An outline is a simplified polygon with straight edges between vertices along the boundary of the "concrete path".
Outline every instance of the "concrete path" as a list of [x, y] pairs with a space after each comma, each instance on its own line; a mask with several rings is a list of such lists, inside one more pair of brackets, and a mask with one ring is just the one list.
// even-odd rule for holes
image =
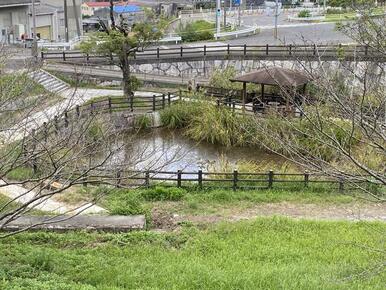
[[[27, 208], [35, 208], [33, 209], [49, 212], [55, 214], [75, 214], [79, 213], [84, 214], [95, 214], [106, 213], [106, 210], [98, 206], [91, 203], [87, 203], [74, 205], [69, 205], [55, 200], [54, 197], [48, 198], [40, 199], [35, 202], [30, 204]], [[0, 180], [0, 193], [16, 202], [24, 204], [27, 203], [39, 195], [36, 191], [29, 190], [19, 185], [8, 185], [2, 180]]]
[[[82, 88], [76, 89], [72, 88], [59, 93], [65, 100], [43, 110], [42, 111], [32, 114], [27, 118], [7, 130], [0, 133], [0, 143], [8, 143], [20, 140], [31, 133], [32, 129], [36, 129], [42, 126], [44, 122], [47, 122], [53, 119], [55, 115], [59, 115], [65, 111], [73, 108], [77, 105], [80, 105], [96, 97], [103, 96], [123, 96], [123, 90], [93, 89], [86, 89]], [[135, 96], [144, 97], [150, 97], [157, 93], [151, 92], [135, 92]]]
[[136, 215], [132, 216], [63, 216], [59, 217], [41, 216], [23, 216], [10, 223], [3, 228], [4, 230], [15, 231], [34, 226], [33, 229], [41, 229], [55, 231], [82, 230], [92, 230], [116, 232], [125, 232], [133, 230], [141, 230], [145, 229], [146, 223], [145, 215]]

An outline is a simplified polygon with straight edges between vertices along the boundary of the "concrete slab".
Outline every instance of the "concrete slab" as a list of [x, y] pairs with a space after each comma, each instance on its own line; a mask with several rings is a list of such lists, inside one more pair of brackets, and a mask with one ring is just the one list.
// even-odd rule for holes
[[[22, 216], [3, 227], [3, 230], [8, 231], [17, 231], [29, 227], [33, 230], [45, 230], [62, 232], [72, 230], [89, 230], [115, 232], [126, 232], [134, 230], [141, 230], [145, 229], [146, 223], [145, 215], [121, 216], [93, 216], [48, 216]], [[0, 222], [0, 228], [2, 228], [2, 224]]]

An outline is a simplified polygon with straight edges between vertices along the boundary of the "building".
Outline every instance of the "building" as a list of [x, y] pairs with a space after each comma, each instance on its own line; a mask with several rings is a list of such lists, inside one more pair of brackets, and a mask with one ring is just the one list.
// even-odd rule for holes
[[[70, 40], [77, 36], [82, 35], [82, 21], [81, 8], [82, 0], [40, 0], [40, 2], [46, 5], [49, 5], [53, 7], [57, 7], [60, 11], [58, 18], [58, 40], [62, 41], [66, 40], [66, 26], [65, 15], [67, 9], [67, 18], [68, 20], [67, 25], [68, 39]], [[66, 3], [67, 8], [66, 10], [63, 3]]]
[[[67, 30], [69, 39], [82, 34], [82, 29], [80, 9], [80, 4], [81, 0], [35, 0], [36, 28], [37, 38], [49, 41], [64, 41], [66, 38], [66, 27], [64, 1], [68, 4], [67, 9], [68, 21]], [[33, 38], [33, 32], [32, 5], [32, 0], [2, 0], [0, 3], [0, 42], [5, 43], [18, 43], [24, 39]]]
[[83, 2], [81, 6], [81, 12], [82, 16], [84, 16], [89, 17], [94, 16], [95, 11], [99, 10], [100, 9], [107, 8], [111, 5], [110, 4], [109, 2]]
[[12, 43], [16, 41], [23, 35], [30, 33], [29, 19], [28, 15], [31, 4], [31, 0], [4, 0], [0, 2], [0, 42], [5, 43]]

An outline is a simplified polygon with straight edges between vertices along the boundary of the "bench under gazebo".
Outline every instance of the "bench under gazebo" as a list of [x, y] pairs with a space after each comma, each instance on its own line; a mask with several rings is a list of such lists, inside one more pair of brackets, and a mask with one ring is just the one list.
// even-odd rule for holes
[[[253, 101], [253, 111], [264, 110], [265, 106], [268, 106], [273, 103], [284, 106], [288, 113], [290, 110], [290, 106], [294, 104], [290, 99], [282, 94], [270, 94], [265, 92], [265, 86], [271, 86], [278, 87], [280, 91], [287, 90], [289, 94], [294, 95], [294, 100], [298, 105], [302, 104], [307, 85], [311, 80], [308, 76], [300, 72], [290, 69], [278, 67], [265, 67], [267, 68], [262, 68], [250, 73], [245, 74], [229, 80], [233, 82], [243, 82], [242, 99], [242, 107], [245, 111], [245, 105], [247, 101]], [[261, 84], [261, 92], [260, 96], [255, 96], [253, 100], [247, 100], [247, 83], [256, 84]]]

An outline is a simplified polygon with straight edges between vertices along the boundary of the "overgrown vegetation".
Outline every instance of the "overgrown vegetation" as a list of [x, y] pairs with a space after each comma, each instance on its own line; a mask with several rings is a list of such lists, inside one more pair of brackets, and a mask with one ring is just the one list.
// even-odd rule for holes
[[0, 288], [5, 290], [16, 289], [45, 289], [50, 290], [85, 289], [130, 289], [135, 288], [162, 289], [276, 289], [284, 287], [290, 289], [383, 289], [386, 277], [383, 271], [362, 276], [370, 270], [378, 268], [384, 263], [384, 253], [376, 250], [382, 246], [382, 240], [386, 227], [380, 223], [366, 223], [299, 221], [280, 218], [260, 218], [253, 221], [246, 221], [235, 223], [225, 223], [200, 230], [190, 225], [184, 226], [181, 231], [172, 233], [136, 232], [121, 234], [88, 233], [82, 232], [59, 234], [42, 232], [22, 234], [0, 241]]
[[215, 26], [214, 24], [204, 20], [199, 20], [189, 23], [188, 23], [184, 26], [180, 27], [178, 33], [181, 37], [183, 42], [190, 42], [208, 40], [214, 39], [214, 30]]

